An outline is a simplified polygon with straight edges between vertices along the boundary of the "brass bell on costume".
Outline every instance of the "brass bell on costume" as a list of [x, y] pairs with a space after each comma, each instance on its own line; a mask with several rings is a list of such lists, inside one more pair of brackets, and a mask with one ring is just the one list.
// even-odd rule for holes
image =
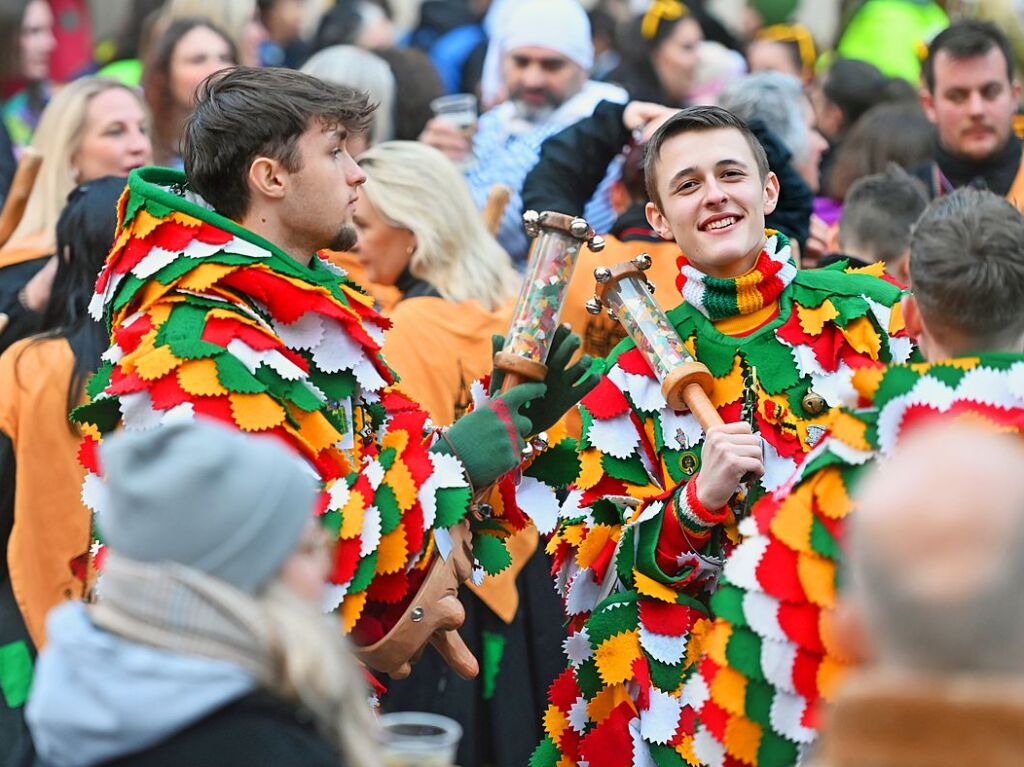
[[825, 412], [828, 406], [826, 400], [819, 394], [810, 388], [802, 398], [801, 403], [803, 410], [811, 416], [817, 416]]

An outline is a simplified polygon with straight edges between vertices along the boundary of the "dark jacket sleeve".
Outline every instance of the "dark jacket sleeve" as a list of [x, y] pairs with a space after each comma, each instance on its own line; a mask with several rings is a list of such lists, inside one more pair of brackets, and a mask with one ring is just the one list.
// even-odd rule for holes
[[13, 145], [7, 130], [2, 121], [0, 121], [0, 207], [5, 201], [10, 189], [16, 169], [16, 162], [13, 150]]
[[765, 149], [770, 169], [777, 175], [780, 185], [780, 193], [778, 203], [774, 212], [766, 216], [766, 227], [776, 229], [797, 242], [802, 251], [810, 234], [810, 218], [813, 211], [814, 196], [809, 186], [792, 165], [790, 152], [774, 132], [759, 120], [754, 120], [749, 123], [751, 129]]
[[525, 180], [522, 193], [523, 210], [553, 211], [570, 215], [581, 215], [585, 205], [591, 198], [605, 176], [610, 162], [616, 157], [630, 139], [630, 132], [622, 123], [625, 105], [602, 101], [591, 115], [547, 139], [542, 145], [539, 160]]

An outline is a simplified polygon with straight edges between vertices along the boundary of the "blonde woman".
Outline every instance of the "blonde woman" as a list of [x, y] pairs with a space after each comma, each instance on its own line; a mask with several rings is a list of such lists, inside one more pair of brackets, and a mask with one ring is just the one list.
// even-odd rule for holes
[[[378, 144], [357, 159], [368, 178], [361, 190], [353, 217], [359, 238], [355, 253], [370, 280], [397, 287], [402, 297], [389, 313], [393, 326], [385, 336], [384, 357], [400, 376], [401, 384], [427, 411], [436, 424], [448, 424], [471, 404], [470, 383], [491, 370], [491, 335], [506, 333], [522, 278], [514, 271], [508, 255], [485, 228], [461, 174], [444, 154], [422, 143], [397, 141]], [[458, 764], [482, 764], [490, 760], [498, 767], [518, 767], [528, 763], [534, 734], [539, 737], [546, 689], [561, 670], [555, 666], [563, 638], [561, 606], [550, 584], [550, 560], [537, 547], [537, 534], [531, 527], [509, 541], [514, 563], [505, 572], [459, 594], [467, 615], [461, 634], [481, 661], [482, 675], [471, 682], [457, 677], [436, 653], [426, 653], [409, 679], [390, 682], [383, 704], [386, 709], [431, 711], [458, 719], [465, 733], [456, 760]]]
[[152, 155], [148, 114], [139, 94], [119, 82], [97, 77], [85, 77], [66, 85], [52, 99], [44, 111], [32, 140], [32, 146], [43, 155], [42, 165], [22, 218], [9, 240], [0, 250], [0, 312], [8, 315], [9, 324], [0, 336], [0, 352], [18, 339], [31, 334], [39, 315], [47, 304], [57, 262], [51, 260], [56, 248], [56, 224], [69, 192], [78, 184], [108, 175], [125, 176], [133, 169], [151, 163]]
[[442, 153], [420, 142], [393, 142], [376, 145], [358, 158], [367, 176], [352, 219], [360, 238], [354, 252], [370, 281], [397, 287], [401, 299], [389, 313], [394, 325], [385, 340], [384, 355], [401, 379], [404, 388], [427, 409], [436, 424], [449, 424], [469, 406], [469, 384], [491, 370], [491, 334], [505, 332], [511, 319], [512, 303], [521, 283], [509, 257], [484, 226], [461, 174]]

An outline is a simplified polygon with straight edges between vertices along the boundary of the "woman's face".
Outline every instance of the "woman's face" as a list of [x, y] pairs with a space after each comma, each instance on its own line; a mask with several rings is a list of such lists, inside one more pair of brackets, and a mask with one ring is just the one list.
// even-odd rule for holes
[[652, 55], [652, 62], [663, 89], [676, 102], [683, 103], [689, 95], [697, 66], [699, 45], [703, 38], [701, 26], [693, 19], [684, 19], [676, 24], [668, 36], [661, 43]]
[[32, 0], [27, 6], [23, 16], [19, 39], [19, 54], [22, 76], [29, 81], [40, 81], [48, 79], [50, 67], [50, 57], [56, 45], [56, 40], [52, 31], [54, 19], [48, 3], [43, 0]]
[[207, 27], [200, 26], [192, 29], [179, 40], [171, 56], [169, 71], [170, 90], [174, 103], [183, 109], [192, 110], [196, 90], [201, 82], [213, 73], [235, 65], [229, 43], [216, 32]]
[[130, 170], [152, 162], [152, 146], [149, 134], [148, 119], [138, 98], [125, 88], [116, 87], [102, 92], [93, 97], [87, 106], [85, 123], [79, 147], [71, 161], [76, 182], [82, 183], [108, 175], [125, 176]]
[[315, 519], [310, 518], [305, 527], [298, 543], [282, 566], [280, 574], [281, 580], [298, 595], [314, 604], [319, 605], [331, 568], [332, 561], [330, 540], [324, 528]]
[[353, 221], [358, 237], [357, 243], [353, 250], [366, 270], [367, 276], [371, 281], [386, 285], [394, 285], [410, 262], [415, 243], [415, 238], [410, 230], [394, 226], [387, 222], [369, 201], [364, 193], [360, 193], [356, 203]]

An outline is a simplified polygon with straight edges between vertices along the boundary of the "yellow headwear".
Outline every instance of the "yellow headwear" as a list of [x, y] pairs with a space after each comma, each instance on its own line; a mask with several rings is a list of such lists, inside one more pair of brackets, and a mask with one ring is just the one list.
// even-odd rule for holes
[[653, 0], [644, 15], [641, 25], [641, 35], [648, 40], [655, 38], [658, 32], [662, 20], [674, 21], [690, 14], [688, 6], [679, 0]]
[[754, 35], [754, 39], [760, 41], [791, 42], [797, 44], [802, 68], [806, 76], [813, 75], [817, 55], [813, 39], [809, 31], [804, 25], [796, 23], [781, 23], [759, 29]]

